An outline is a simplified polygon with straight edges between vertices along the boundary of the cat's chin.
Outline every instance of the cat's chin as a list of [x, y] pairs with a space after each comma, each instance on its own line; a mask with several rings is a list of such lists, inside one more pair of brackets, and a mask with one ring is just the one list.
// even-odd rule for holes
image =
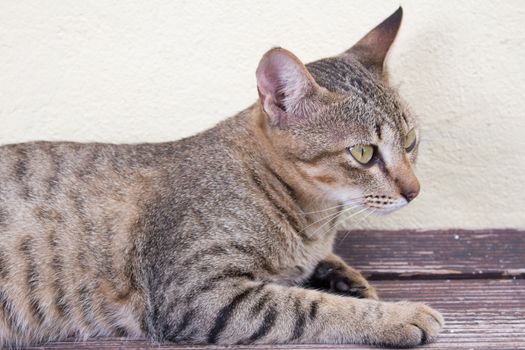
[[373, 208], [375, 209], [372, 213], [372, 215], [379, 216], [386, 216], [394, 212], [395, 212], [401, 208], [389, 209], [387, 208], [383, 209], [379, 209]]

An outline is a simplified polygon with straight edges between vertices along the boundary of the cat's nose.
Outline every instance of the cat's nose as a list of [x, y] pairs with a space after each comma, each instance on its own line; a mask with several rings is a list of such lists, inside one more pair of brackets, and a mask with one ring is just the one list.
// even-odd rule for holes
[[409, 161], [406, 159], [403, 161], [398, 163], [391, 173], [395, 174], [394, 181], [397, 188], [399, 194], [409, 202], [416, 198], [420, 191], [420, 185], [418, 180], [414, 173]]
[[419, 192], [419, 188], [417, 191], [403, 192], [401, 194], [407, 201], [408, 202], [412, 201], [415, 197], [416, 198]]
[[416, 198], [420, 191], [420, 187], [419, 180], [418, 182], [416, 178], [414, 182], [413, 180], [412, 182], [407, 184], [401, 189], [400, 193], [402, 197], [403, 197], [409, 202]]

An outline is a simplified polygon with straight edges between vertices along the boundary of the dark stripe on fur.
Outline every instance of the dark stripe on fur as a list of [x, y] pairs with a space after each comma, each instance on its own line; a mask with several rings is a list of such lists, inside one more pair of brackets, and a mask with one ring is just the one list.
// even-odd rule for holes
[[382, 135], [381, 132], [381, 127], [379, 123], [376, 123], [375, 127], [375, 131], [379, 140], [381, 140]]
[[6, 256], [4, 251], [0, 250], [0, 278], [4, 279], [5, 278], [8, 276], [9, 272], [7, 260]]
[[222, 255], [226, 255], [229, 253], [227, 249], [225, 249], [224, 245], [220, 244], [216, 244], [206, 248], [197, 251], [195, 254], [191, 255], [181, 263], [182, 266], [189, 266], [196, 262], [200, 262], [203, 258], [207, 256], [211, 256], [216, 257]]
[[12, 330], [16, 329], [13, 318], [14, 316], [14, 311], [8, 297], [4, 291], [0, 290], [0, 311], [2, 312], [4, 321], [7, 327], [8, 327]]
[[239, 304], [252, 292], [254, 288], [252, 287], [245, 290], [239, 294], [235, 296], [231, 302], [220, 310], [215, 320], [213, 327], [208, 335], [208, 343], [216, 344], [219, 338], [219, 337], [222, 332], [226, 327], [233, 313]]
[[[170, 286], [166, 285], [159, 290], [166, 291], [163, 293], [158, 293], [153, 300], [151, 320], [156, 326], [153, 328], [158, 328], [161, 322], [165, 322], [172, 310], [174, 310], [177, 305], [181, 300], [177, 297], [173, 295], [168, 291], [172, 290], [166, 286]], [[170, 279], [174, 281], [177, 280], [179, 274], [173, 271], [170, 275]], [[187, 298], [184, 302], [190, 302], [194, 294], [190, 293], [192, 296]], [[164, 332], [161, 334], [166, 334], [169, 332]], [[192, 293], [193, 291], [196, 289], [192, 289]]]
[[242, 243], [236, 242], [232, 242], [231, 244], [233, 248], [246, 255], [252, 257], [256, 257], [256, 262], [259, 267], [270, 274], [276, 273], [275, 269], [269, 260], [267, 255], [262, 254], [259, 250], [254, 247], [250, 246], [249, 243], [243, 242]]
[[64, 289], [61, 283], [62, 269], [62, 264], [58, 255], [54, 255], [52, 262], [52, 266], [56, 276], [53, 282], [53, 288], [55, 292], [54, 300], [55, 306], [59, 314], [63, 316], [69, 313], [69, 306], [66, 297]]
[[83, 227], [85, 233], [91, 236], [95, 231], [93, 223], [88, 220], [89, 215], [86, 215], [85, 204], [85, 198], [81, 192], [70, 193], [70, 197], [73, 201], [74, 206], [77, 215]]
[[272, 169], [269, 167], [265, 167], [268, 171], [282, 186], [294, 202], [296, 202], [296, 196], [295, 192], [291, 186], [279, 175]]
[[[200, 250], [186, 258], [180, 265], [183, 266], [194, 266], [198, 263], [202, 262], [203, 258], [207, 256], [211, 256], [216, 257], [229, 254], [230, 252], [222, 244], [216, 244]], [[182, 284], [186, 282], [187, 274], [172, 272], [168, 273], [164, 273], [161, 277], [157, 277], [155, 281], [153, 281], [152, 288], [161, 289], [168, 289], [173, 283]], [[173, 260], [167, 262], [173, 264], [177, 262]], [[207, 264], [204, 266], [208, 266]]]
[[236, 268], [230, 268], [232, 269], [227, 269], [220, 272], [216, 275], [212, 277], [205, 281], [205, 285], [227, 279], [235, 278], [236, 279], [243, 278], [251, 280], [254, 280], [255, 276], [250, 272]]
[[[207, 279], [205, 279], [198, 284], [192, 287], [190, 292], [183, 297], [174, 298], [166, 293], [161, 296], [157, 297], [154, 303], [151, 320], [158, 326], [160, 324], [165, 324], [170, 314], [175, 308], [177, 304], [181, 303], [187, 306], [191, 304], [195, 298], [199, 297], [204, 293], [217, 287], [217, 283], [227, 280], [234, 279], [243, 279], [254, 280], [254, 275], [250, 272], [235, 268], [231, 268], [220, 272], [212, 277]], [[164, 335], [168, 334], [172, 334], [172, 332], [163, 332]], [[166, 305], [168, 299], [170, 299], [169, 303]]]
[[69, 307], [61, 281], [63, 277], [63, 265], [58, 249], [58, 239], [56, 235], [56, 231], [52, 230], [49, 235], [48, 240], [49, 248], [53, 255], [51, 263], [51, 268], [53, 272], [54, 278], [52, 285], [55, 292], [54, 298], [54, 302], [57, 312], [62, 316], [66, 315], [69, 311]]
[[313, 301], [310, 305], [309, 318], [311, 319], [315, 319], [317, 316], [318, 311], [319, 307], [319, 301]]
[[391, 177], [390, 171], [389, 170], [386, 166], [385, 163], [381, 157], [378, 162], [377, 162], [380, 169], [381, 169], [385, 176], [387, 178]]
[[82, 318], [87, 326], [92, 323], [91, 322], [95, 321], [92, 306], [92, 302], [91, 293], [88, 285], [82, 285], [78, 290], [78, 298], [82, 314]]
[[27, 183], [28, 167], [29, 158], [27, 154], [27, 150], [21, 147], [16, 148], [16, 153], [17, 159], [14, 168], [15, 177], [18, 181], [20, 183], [22, 192], [21, 197], [27, 200], [30, 199], [31, 194], [30, 193], [30, 189]]
[[294, 304], [295, 314], [297, 317], [294, 328], [293, 333], [289, 341], [293, 341], [298, 339], [303, 335], [306, 321], [304, 310], [303, 310], [301, 305], [301, 301], [297, 298]]
[[[192, 288], [191, 292], [182, 299], [185, 304], [191, 304], [195, 298], [197, 298], [204, 293], [216, 288], [218, 283], [226, 280], [237, 279], [243, 279], [254, 280], [254, 275], [250, 272], [233, 268], [235, 269], [227, 269], [212, 277], [203, 281], [202, 283]], [[166, 312], [170, 312], [171, 308], [175, 306], [173, 305], [166, 310]], [[162, 315], [154, 313], [157, 319]], [[178, 303], [176, 301], [172, 301], [169, 305]], [[263, 284], [258, 287], [254, 289], [262, 288]]]
[[[188, 309], [184, 314], [181, 321], [178, 326], [174, 329], [170, 331], [169, 330], [170, 327], [169, 322], [167, 322], [163, 331], [162, 337], [165, 337], [166, 340], [174, 342], [183, 340], [181, 337], [181, 333], [185, 331], [189, 325], [191, 325], [195, 311], [192, 309]], [[170, 311], [172, 310], [168, 310], [168, 312]]]
[[277, 312], [274, 306], [270, 306], [264, 316], [262, 323], [258, 329], [246, 340], [238, 342], [241, 344], [250, 344], [255, 342], [268, 334], [274, 326], [277, 316]]
[[270, 299], [271, 293], [272, 292], [268, 291], [262, 295], [259, 299], [256, 304], [253, 305], [250, 311], [251, 316], [254, 317], [258, 315], [264, 308], [267, 303]]
[[101, 298], [102, 299], [97, 299], [98, 303], [96, 307], [97, 314], [100, 316], [99, 319], [102, 319], [108, 329], [112, 329], [113, 334], [118, 337], [125, 337], [129, 336], [129, 331], [125, 325], [120, 324], [121, 322], [116, 313], [116, 310], [113, 303], [108, 300]]
[[314, 164], [319, 162], [328, 158], [332, 158], [333, 157], [341, 154], [340, 150], [336, 151], [324, 151], [310, 158], [298, 158], [298, 160], [304, 163]]
[[378, 303], [375, 308], [373, 313], [377, 319], [381, 319], [384, 315], [384, 308], [382, 304], [380, 303]]
[[49, 149], [49, 155], [51, 158], [51, 162], [52, 168], [50, 177], [47, 180], [47, 193], [46, 195], [48, 199], [52, 199], [56, 194], [59, 187], [60, 178], [62, 177], [62, 158], [57, 152], [56, 145], [51, 145]]
[[36, 264], [32, 256], [31, 251], [31, 238], [26, 237], [21, 244], [19, 250], [23, 254], [25, 258], [26, 268], [26, 280], [28, 291], [27, 299], [29, 303], [29, 308], [31, 313], [33, 317], [37, 322], [42, 323], [45, 317], [44, 313], [40, 309], [39, 301], [36, 295], [39, 282], [39, 277]]
[[125, 327], [119, 326], [115, 326], [114, 329], [114, 333], [116, 337], [120, 337], [125, 338], [129, 336], [129, 332]]
[[0, 227], [5, 226], [7, 222], [8, 217], [8, 213], [6, 209], [0, 206]]
[[250, 173], [253, 182], [260, 191], [266, 196], [268, 200], [273, 206], [280, 215], [281, 219], [288, 223], [292, 228], [296, 232], [301, 232], [301, 227], [298, 220], [294, 214], [284, 208], [274, 197], [268, 190], [264, 185], [261, 179], [257, 173], [252, 169]]

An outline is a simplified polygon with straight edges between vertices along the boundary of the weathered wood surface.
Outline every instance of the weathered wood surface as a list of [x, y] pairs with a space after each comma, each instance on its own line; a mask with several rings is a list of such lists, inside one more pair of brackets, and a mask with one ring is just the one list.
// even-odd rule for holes
[[411, 231], [364, 231], [340, 232], [337, 239], [336, 250], [349, 264], [356, 267], [372, 279], [397, 279], [402, 278], [439, 279], [454, 278], [458, 279], [501, 278], [525, 278], [525, 232], [510, 230], [492, 230], [476, 231], [451, 230], [447, 231], [427, 231], [423, 232]]
[[[442, 334], [437, 342], [420, 348], [439, 349], [525, 349], [525, 232], [500, 230], [496, 231], [377, 232], [362, 231], [340, 234], [337, 250], [352, 265], [370, 275], [383, 300], [407, 300], [427, 302], [445, 315], [446, 324]], [[109, 339], [93, 339], [83, 343], [61, 342], [30, 349], [206, 349], [370, 349], [370, 347], [351, 345], [298, 345], [213, 347], [180, 345], [160, 345], [141, 340]]]

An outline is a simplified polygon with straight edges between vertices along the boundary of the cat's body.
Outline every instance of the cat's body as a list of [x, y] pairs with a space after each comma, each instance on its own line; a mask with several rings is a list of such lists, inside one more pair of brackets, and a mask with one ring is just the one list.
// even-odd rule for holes
[[[392, 181], [378, 180], [348, 160], [349, 153], [340, 151], [340, 145], [356, 141], [355, 133], [372, 132], [386, 143], [394, 144], [414, 122], [399, 105], [393, 92], [384, 87], [369, 69], [353, 57], [317, 61], [307, 67], [319, 85], [318, 92], [308, 90], [309, 104], [292, 106], [293, 95], [314, 81], [306, 80], [292, 86], [282, 101], [270, 89], [276, 73], [273, 59], [308, 80], [294, 56], [278, 48], [264, 57], [258, 71], [260, 102], [202, 134], [176, 142], [159, 144], [121, 145], [36, 142], [0, 147], [0, 346], [32, 343], [74, 336], [115, 335], [201, 343], [350, 342], [410, 346], [434, 339], [443, 321], [438, 313], [421, 304], [377, 302], [375, 292], [361, 275], [331, 253], [335, 233], [334, 223], [342, 202], [358, 201], [356, 190], [337, 187], [346, 181], [372, 183], [371, 191], [362, 191], [358, 199], [370, 207], [388, 211], [404, 205], [420, 190], [407, 160], [400, 159], [393, 150], [385, 153], [385, 162], [376, 168], [393, 176]], [[378, 186], [394, 189], [404, 198], [397, 198], [388, 192], [373, 192]], [[319, 116], [306, 122], [293, 119], [303, 112]], [[364, 111], [348, 126], [348, 112]], [[366, 118], [369, 110], [383, 117]], [[326, 291], [301, 288], [306, 284]], [[397, 159], [395, 167], [388, 164], [389, 159]]]

